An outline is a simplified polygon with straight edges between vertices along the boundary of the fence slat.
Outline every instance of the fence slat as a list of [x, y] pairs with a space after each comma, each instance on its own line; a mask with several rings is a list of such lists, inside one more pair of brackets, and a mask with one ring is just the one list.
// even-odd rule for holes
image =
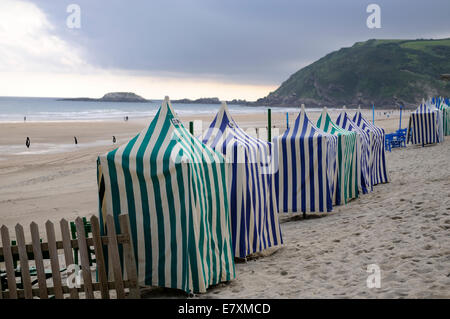
[[[125, 243], [129, 241], [129, 240], [125, 235], [121, 234], [119, 234], [118, 236], [117, 234], [117, 239], [118, 243]], [[31, 244], [27, 244], [26, 246], [26, 250], [29, 255], [34, 253], [33, 252], [33, 245]], [[72, 246], [72, 248], [78, 248], [78, 241], [74, 239], [74, 240], [70, 239], [70, 242]], [[108, 237], [104, 236], [101, 238], [103, 246], [104, 245], [108, 245], [109, 241]], [[13, 246], [11, 247], [12, 253], [13, 255], [17, 255], [19, 254], [17, 246]], [[41, 247], [42, 251], [48, 251], [48, 243], [41, 243]], [[91, 238], [86, 238], [87, 245], [89, 246], [93, 246], [93, 239]], [[63, 249], [63, 243], [59, 241], [57, 243], [57, 249]], [[0, 256], [4, 255], [3, 251], [3, 247], [0, 247]]]
[[[39, 296], [40, 293], [39, 288], [32, 288], [33, 296]], [[96, 291], [100, 291], [100, 283], [93, 283], [93, 290]], [[115, 288], [115, 283], [113, 282], [108, 282], [108, 289], [110, 290], [114, 290]], [[19, 299], [20, 298], [24, 298], [24, 291], [19, 289], [17, 290], [18, 294]], [[47, 288], [49, 296], [54, 294], [54, 288], [52, 287]], [[9, 297], [9, 292], [5, 291], [0, 295], [2, 295], [4, 299]], [[67, 286], [63, 286], [63, 291], [65, 294], [69, 294], [69, 289]], [[82, 283], [79, 288], [75, 288], [80, 292], [84, 292], [84, 286]], [[124, 283], [124, 287], [127, 288], [131, 288], [129, 283], [130, 282], [126, 281]]]
[[[60, 225], [62, 237], [62, 241], [64, 252], [65, 261], [66, 267], [67, 269], [70, 265], [74, 265], [73, 257], [72, 242], [70, 237], [69, 226], [67, 220], [63, 219], [60, 221]], [[79, 299], [78, 291], [76, 287], [72, 287], [74, 288], [70, 288], [70, 295], [72, 299]], [[73, 272], [69, 273], [68, 271], [67, 274], [69, 276], [73, 274]]]
[[41, 299], [48, 299], [48, 294], [47, 290], [45, 270], [44, 268], [43, 259], [38, 226], [35, 222], [30, 223], [30, 228], [33, 246], [33, 250], [37, 273], [40, 296]]
[[128, 215], [122, 213], [119, 218], [121, 233], [128, 235], [130, 239], [130, 243], [123, 243], [123, 249], [125, 262], [125, 266], [128, 278], [133, 288], [130, 288], [129, 298], [134, 299], [140, 299], [140, 293], [138, 283], [136, 264], [134, 253], [133, 242], [132, 242]]
[[88, 251], [84, 226], [83, 220], [79, 216], [75, 221], [77, 233], [77, 237], [80, 255], [81, 261], [82, 272], [84, 283], [86, 298], [90, 299], [94, 299], [93, 289], [92, 284], [92, 280], [89, 262]]
[[10, 240], [9, 231], [7, 227], [3, 225], [0, 230], [1, 234], [4, 251], [4, 258], [6, 270], [8, 287], [9, 293], [9, 299], [18, 299], [17, 293], [17, 289], [15, 276], [15, 272], [13, 262], [13, 258], [11, 250], [11, 244]]
[[19, 253], [21, 274], [22, 278], [22, 282], [24, 290], [24, 297], [27, 299], [33, 299], [31, 279], [30, 275], [28, 255], [26, 251], [26, 246], [24, 232], [22, 225], [18, 224], [15, 227], [16, 235], [16, 239]]
[[48, 243], [50, 259], [51, 266], [52, 272], [52, 277], [53, 285], [55, 293], [55, 299], [63, 299], [64, 297], [62, 289], [61, 275], [60, 273], [57, 247], [56, 246], [56, 242], [54, 226], [52, 222], [48, 220], [45, 225], [46, 229]]
[[101, 295], [103, 299], [108, 299], [110, 298], [108, 286], [108, 280], [106, 272], [105, 260], [104, 259], [103, 248], [100, 231], [99, 222], [98, 218], [96, 216], [92, 216], [90, 220], [93, 237], [93, 240], [97, 266], [98, 278], [100, 285]]
[[124, 287], [122, 277], [121, 265], [120, 264], [120, 259], [116, 234], [114, 223], [114, 219], [112, 215], [108, 215], [106, 218], [107, 229], [107, 233], [109, 240], [110, 253], [111, 263], [113, 269], [114, 279], [116, 286], [117, 299], [124, 299], [125, 297]]

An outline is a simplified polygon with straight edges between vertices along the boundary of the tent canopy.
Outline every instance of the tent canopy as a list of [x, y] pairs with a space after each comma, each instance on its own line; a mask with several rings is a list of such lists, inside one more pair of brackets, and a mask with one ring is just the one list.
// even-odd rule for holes
[[360, 176], [358, 184], [360, 190], [365, 194], [372, 191], [371, 176], [370, 149], [370, 136], [367, 132], [363, 130], [354, 123], [348, 115], [345, 109], [343, 109], [336, 120], [336, 124], [345, 130], [357, 133], [358, 141], [357, 153], [358, 155], [358, 161], [360, 172]]
[[443, 141], [443, 136], [449, 136], [450, 134], [450, 106], [446, 103], [448, 103], [448, 99], [442, 98], [443, 97], [432, 98], [431, 104], [441, 111], [442, 113], [442, 139]]
[[442, 114], [440, 110], [434, 107], [429, 106], [424, 101], [416, 110], [411, 113], [408, 128], [407, 135], [408, 139], [408, 143], [425, 145], [439, 143], [443, 141]]
[[227, 106], [224, 102], [205, 134], [202, 142], [226, 156], [228, 168], [228, 190], [232, 231], [232, 236], [235, 256], [242, 258], [265, 249], [282, 245], [281, 229], [279, 224], [275, 189], [274, 170], [271, 164], [271, 148], [269, 143], [253, 137], [244, 132], [231, 117]]
[[231, 238], [231, 231], [228, 208], [228, 197], [226, 189], [226, 168], [223, 156], [202, 143], [188, 132], [177, 118], [167, 96], [155, 117], [150, 124], [129, 142], [98, 158], [100, 216], [103, 221], [106, 214], [110, 214], [117, 218], [120, 213], [129, 213], [131, 233], [135, 250], [140, 284], [181, 289], [187, 292], [205, 292], [208, 286], [234, 278], [235, 274]]
[[303, 104], [302, 109], [293, 126], [289, 127], [284, 134], [274, 138], [274, 154], [278, 160], [278, 171], [276, 178], [278, 206], [280, 212], [330, 212], [332, 208], [333, 189], [336, 176], [336, 165], [337, 137], [324, 132], [313, 125], [307, 117]]
[[363, 117], [361, 113], [360, 107], [353, 118], [353, 122], [370, 136], [370, 160], [372, 176], [371, 184], [375, 185], [389, 182], [389, 178], [386, 159], [385, 154], [385, 150], [384, 146], [385, 142], [385, 133], [383, 129], [368, 121]]
[[351, 199], [358, 197], [358, 182], [360, 175], [360, 171], [358, 167], [357, 138], [356, 132], [347, 131], [335, 124], [331, 119], [325, 106], [317, 122], [317, 127], [330, 134], [334, 135], [338, 138], [337, 159], [337, 179], [335, 183], [334, 201], [337, 205], [346, 204]]

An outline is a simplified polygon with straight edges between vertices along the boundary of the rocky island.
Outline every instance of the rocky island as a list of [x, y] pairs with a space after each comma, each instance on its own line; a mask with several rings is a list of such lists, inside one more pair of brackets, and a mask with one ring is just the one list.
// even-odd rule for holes
[[78, 98], [67, 98], [61, 99], [59, 100], [66, 101], [82, 101], [109, 102], [152, 102], [134, 93], [130, 92], [111, 92], [106, 94], [101, 98], [97, 99], [93, 98], [88, 98], [84, 97]]
[[[201, 98], [193, 100], [185, 98], [184, 99], [174, 100], [170, 101], [173, 103], [194, 104], [221, 104], [221, 102], [218, 97], [211, 97], [207, 98]], [[234, 99], [230, 101], [225, 101], [230, 105], [251, 105], [251, 102], [249, 102], [245, 100], [238, 99]]]

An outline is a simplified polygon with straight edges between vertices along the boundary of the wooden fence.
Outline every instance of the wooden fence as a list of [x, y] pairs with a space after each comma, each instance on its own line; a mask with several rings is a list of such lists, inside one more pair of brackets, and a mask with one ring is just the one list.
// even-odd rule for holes
[[[0, 228], [3, 247], [0, 247], [0, 261], [4, 261], [6, 277], [3, 281], [4, 288], [0, 280], [0, 299], [5, 298], [15, 299], [20, 298], [30, 299], [36, 297], [46, 299], [50, 297], [59, 299], [66, 298], [78, 299], [84, 297], [88, 299], [100, 298], [109, 299], [111, 290], [115, 290], [116, 298], [131, 298], [135, 299], [140, 298], [134, 252], [129, 227], [128, 215], [122, 214], [119, 218], [121, 233], [117, 235], [113, 216], [107, 216], [106, 221], [107, 236], [100, 235], [99, 219], [95, 216], [91, 216], [92, 237], [86, 237], [84, 224], [81, 218], [76, 219], [77, 238], [71, 240], [68, 222], [64, 218], [60, 222], [62, 241], [56, 241], [54, 224], [49, 221], [45, 224], [47, 238], [47, 242], [41, 242], [38, 226], [34, 221], [30, 226], [32, 244], [25, 244], [24, 228], [18, 223], [15, 228], [16, 238], [16, 245], [11, 245], [9, 230], [5, 225]], [[67, 279], [63, 280], [63, 275], [71, 279], [75, 278], [75, 266], [67, 267], [74, 264], [73, 255], [73, 249], [78, 249], [80, 254], [80, 266], [83, 283], [79, 285], [71, 284]], [[95, 261], [95, 277], [91, 272], [89, 255], [92, 249], [94, 248], [95, 257], [90, 259]], [[58, 254], [62, 249], [66, 268], [61, 269]], [[49, 258], [51, 271], [46, 272], [44, 262]], [[34, 260], [35, 268], [30, 268], [30, 260]], [[108, 257], [108, 266], [106, 262], [105, 253]], [[15, 267], [18, 261], [21, 268]], [[122, 260], [119, 251], [123, 254]], [[33, 282], [31, 278], [37, 278]]]

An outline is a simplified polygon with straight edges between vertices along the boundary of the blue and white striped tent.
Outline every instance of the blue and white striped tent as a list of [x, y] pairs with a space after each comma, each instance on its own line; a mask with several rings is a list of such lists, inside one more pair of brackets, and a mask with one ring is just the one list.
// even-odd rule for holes
[[278, 159], [278, 172], [276, 176], [276, 186], [279, 212], [330, 212], [332, 208], [334, 182], [336, 178], [337, 137], [324, 132], [313, 125], [308, 118], [303, 105], [301, 111], [294, 124], [281, 135], [273, 139], [274, 154]]
[[371, 184], [372, 169], [370, 161], [370, 134], [366, 131], [361, 128], [352, 121], [348, 115], [345, 109], [342, 110], [337, 119], [336, 124], [342, 128], [349, 131], [353, 131], [357, 133], [358, 138], [357, 149], [358, 159], [360, 171], [360, 176], [358, 185], [360, 190], [365, 194], [373, 190], [372, 183]]
[[410, 116], [407, 134], [408, 138], [408, 143], [423, 145], [439, 143], [443, 141], [442, 114], [440, 110], [434, 107], [428, 106], [424, 101]]
[[104, 220], [107, 214], [113, 215], [117, 220], [119, 214], [125, 213], [129, 214], [131, 232], [136, 258], [139, 282], [142, 285], [147, 285], [181, 289], [187, 292], [205, 292], [209, 286], [233, 279], [235, 275], [226, 183], [226, 166], [223, 156], [202, 143], [188, 132], [177, 117], [166, 97], [160, 109], [150, 124], [126, 144], [98, 158], [98, 171], [100, 220]]
[[440, 142], [444, 141], [444, 110], [441, 109], [440, 104], [439, 106], [436, 102], [436, 99], [434, 103], [431, 99], [425, 103], [430, 106], [432, 110], [437, 110], [438, 112], [438, 132], [439, 140]]
[[368, 133], [370, 137], [370, 161], [372, 176], [371, 183], [373, 186], [378, 184], [385, 183], [389, 183], [389, 175], [388, 171], [384, 145], [385, 143], [385, 130], [368, 121], [362, 116], [360, 109], [356, 112], [353, 118], [353, 122], [364, 131]]
[[442, 112], [442, 116], [443, 120], [442, 127], [443, 135], [446, 136], [450, 136], [450, 107], [448, 98], [437, 97], [432, 99], [432, 104], [438, 109]]
[[233, 246], [236, 257], [243, 258], [251, 254], [273, 247], [280, 246], [282, 242], [281, 230], [278, 220], [278, 213], [276, 199], [274, 173], [270, 160], [271, 147], [270, 143], [255, 138], [245, 133], [231, 117], [227, 106], [224, 102], [221, 108], [203, 136], [203, 143], [220, 152], [226, 157], [228, 168], [227, 182], [232, 231]]

